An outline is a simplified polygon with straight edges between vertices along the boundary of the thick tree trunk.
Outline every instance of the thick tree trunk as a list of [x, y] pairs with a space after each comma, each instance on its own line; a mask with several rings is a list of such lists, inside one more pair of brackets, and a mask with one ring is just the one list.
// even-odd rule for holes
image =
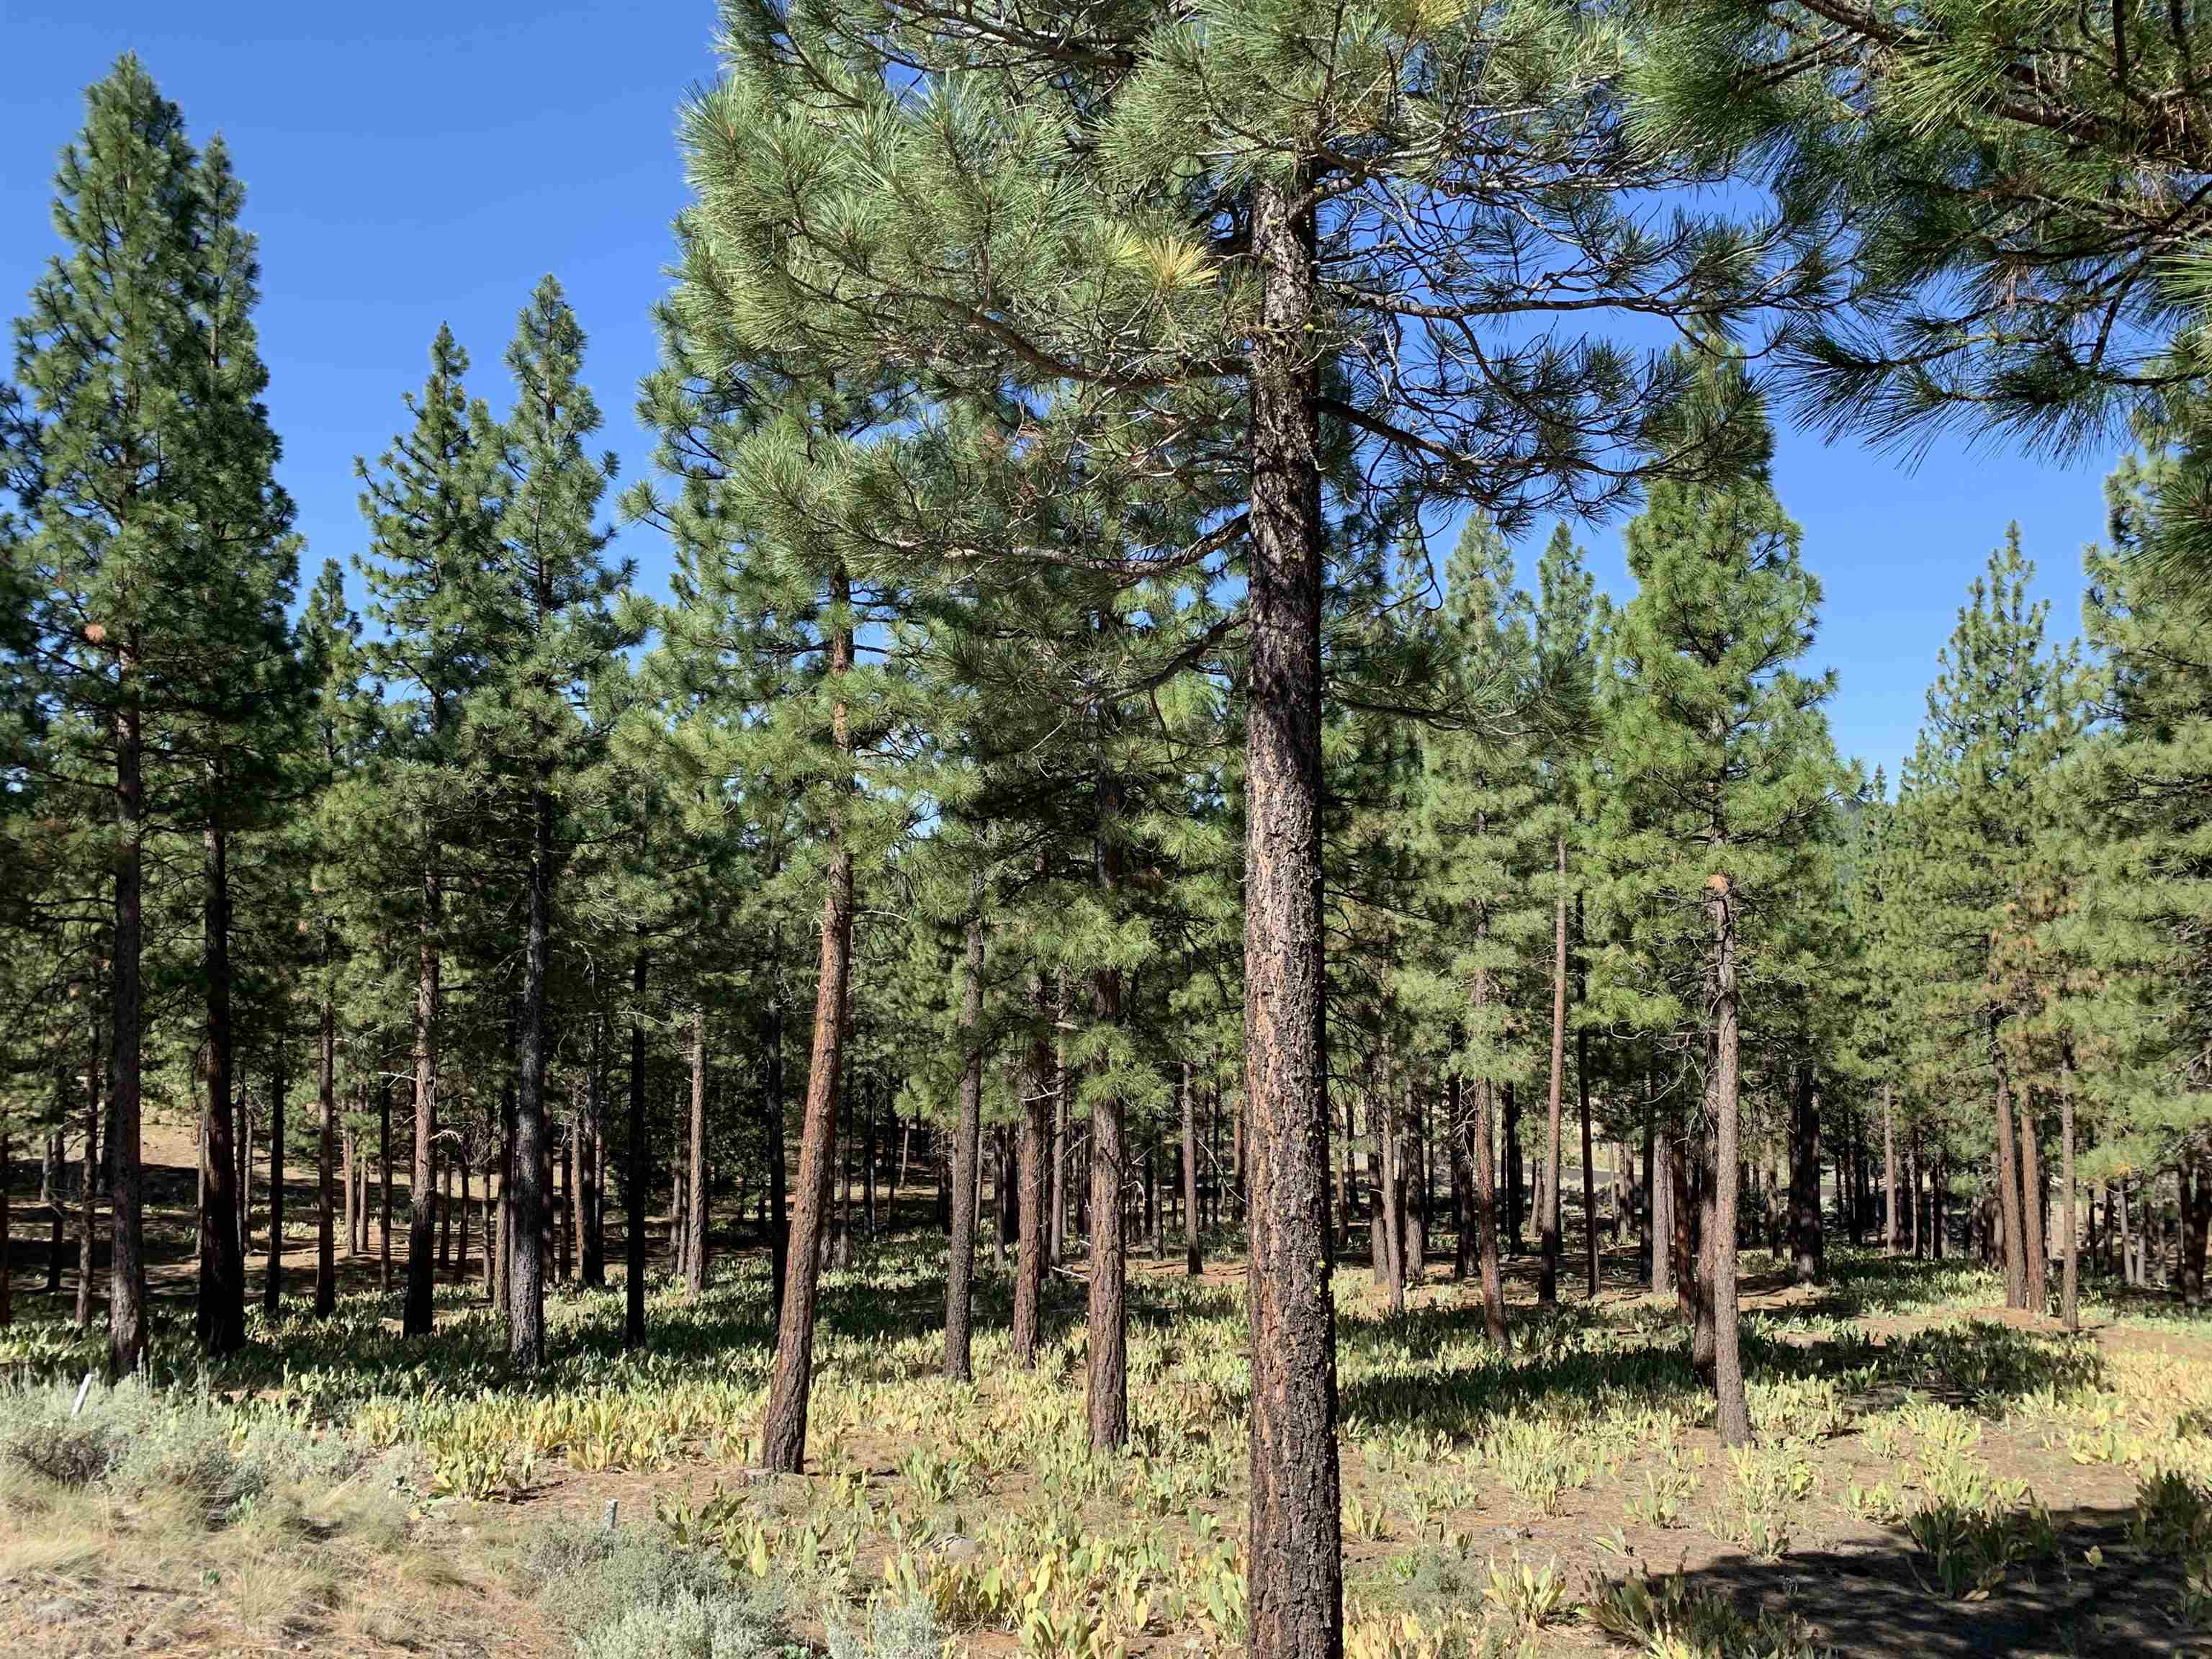
[[646, 1213], [651, 1157], [647, 1123], [644, 1004], [647, 979], [647, 960], [641, 947], [632, 965], [629, 1092], [627, 1106], [627, 1165], [624, 1182], [625, 1349], [636, 1349], [645, 1342]]
[[141, 1154], [143, 982], [143, 798], [141, 715], [136, 700], [136, 653], [127, 646], [118, 652], [118, 670], [125, 694], [114, 714], [117, 763], [115, 877], [111, 1012], [113, 1025], [110, 1086], [112, 1122], [108, 1137], [112, 1236], [109, 1318], [109, 1372], [117, 1379], [138, 1369], [145, 1340], [146, 1284], [143, 1234]]
[[1251, 232], [1261, 288], [1249, 376], [1253, 460], [1248, 612], [1250, 659], [1247, 762], [1246, 1056], [1251, 1194], [1248, 1277], [1253, 1387], [1249, 1522], [1249, 1648], [1255, 1659], [1336, 1659], [1342, 1650], [1341, 1564], [1334, 1309], [1328, 1280], [1328, 1167], [1322, 914], [1320, 604], [1323, 548], [1315, 370], [1310, 341], [1316, 306], [1316, 227], [1311, 206], [1293, 207], [1308, 183], [1266, 179], [1256, 185]]
[[1560, 1249], [1560, 1185], [1562, 1169], [1562, 1133], [1568, 975], [1568, 909], [1565, 842], [1563, 835], [1555, 838], [1555, 892], [1551, 1034], [1539, 1228], [1540, 1256], [1538, 1296], [1539, 1306], [1555, 1306], [1558, 1299], [1558, 1273]]
[[[798, 1473], [803, 1468], [817, 1313], [823, 1227], [830, 1203], [845, 1024], [853, 920], [854, 863], [840, 823], [833, 818], [830, 830], [808, 1090], [803, 1113], [800, 1164], [776, 1354], [763, 1435], [763, 1466], [777, 1473]], [[833, 688], [851, 670], [853, 636], [843, 630], [833, 636], [830, 668]], [[840, 691], [832, 707], [833, 737], [840, 754], [850, 754], [848, 714]], [[849, 584], [841, 568], [830, 595], [841, 610], [850, 603]]]
[[970, 1316], [975, 1259], [975, 1187], [981, 1136], [981, 1103], [983, 1064], [981, 1029], [985, 925], [981, 907], [983, 884], [979, 875], [975, 884], [975, 908], [966, 922], [960, 1030], [963, 1052], [959, 1088], [959, 1117], [953, 1149], [953, 1212], [948, 1266], [943, 1370], [947, 1380], [963, 1383], [971, 1381]]
[[1032, 1017], [1036, 1022], [1027, 1047], [1022, 1082], [1023, 1106], [1020, 1146], [1019, 1242], [1012, 1315], [1012, 1344], [1015, 1365], [1024, 1371], [1036, 1369], [1040, 1339], [1041, 1308], [1049, 1226], [1045, 1209], [1050, 1200], [1051, 1181], [1047, 1164], [1050, 1153], [1054, 1051], [1048, 1032], [1053, 1008], [1042, 975], [1033, 971], [1029, 984]]
[[545, 1355], [544, 1304], [546, 1267], [544, 1230], [548, 1198], [546, 1170], [549, 1133], [545, 1104], [545, 993], [549, 970], [553, 848], [553, 805], [550, 793], [542, 786], [532, 790], [532, 854], [529, 872], [518, 1059], [513, 1214], [514, 1231], [509, 1272], [508, 1322], [510, 1360], [526, 1371], [542, 1366]]
[[206, 1193], [201, 1210], [196, 1334], [204, 1352], [218, 1357], [234, 1352], [244, 1344], [245, 1285], [240, 1219], [237, 1152], [234, 1112], [227, 834], [217, 827], [204, 830], [204, 938], [202, 963], [205, 1002]]
[[1989, 1020], [1989, 1048], [1995, 1073], [1996, 1151], [1995, 1176], [2003, 1254], [2003, 1271], [2008, 1307], [2027, 1308], [2028, 1286], [2021, 1187], [2015, 1165], [2016, 1143], [2008, 1072], [1998, 1037], [1998, 1018], [1993, 1011]]
[[705, 1040], [706, 1013], [702, 1006], [693, 1010], [690, 1054], [690, 1078], [687, 1140], [689, 1163], [685, 1187], [684, 1269], [687, 1291], [695, 1297], [704, 1292], [708, 1277], [709, 1183], [707, 1147], [707, 1078]]
[[1671, 1127], [1662, 1126], [1656, 1129], [1650, 1161], [1650, 1220], [1652, 1292], [1662, 1299], [1678, 1296], [1676, 1279], [1677, 1231], [1674, 1215], [1676, 1183], [1674, 1166], [1678, 1154]]
[[281, 1042], [270, 1079], [268, 1237], [264, 1290], [264, 1310], [273, 1316], [278, 1310], [283, 1293], [283, 1267], [285, 1107], [289, 1085]]

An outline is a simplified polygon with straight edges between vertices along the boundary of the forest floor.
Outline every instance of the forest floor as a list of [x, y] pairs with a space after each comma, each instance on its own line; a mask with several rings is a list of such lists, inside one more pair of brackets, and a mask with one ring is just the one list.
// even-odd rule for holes
[[[191, 1358], [187, 1271], [161, 1276], [152, 1385], [76, 1391], [101, 1345], [66, 1323], [74, 1273], [44, 1293], [43, 1218], [17, 1190], [15, 1321], [0, 1350], [0, 1651], [30, 1655], [372, 1653], [731, 1658], [814, 1651], [905, 1659], [945, 1651], [1085, 1659], [1242, 1650], [1247, 1382], [1240, 1264], [1131, 1263], [1130, 1448], [1103, 1457], [1085, 1446], [1081, 1283], [1054, 1274], [1040, 1369], [1012, 1368], [1005, 1269], [981, 1263], [973, 1386], [941, 1380], [942, 1243], [918, 1234], [868, 1246], [825, 1283], [806, 1477], [752, 1474], [771, 1341], [765, 1272], [757, 1255], [729, 1251], [703, 1297], [656, 1291], [647, 1350], [621, 1352], [621, 1291], [560, 1291], [548, 1307], [555, 1359], [526, 1386], [507, 1372], [502, 1330], [471, 1284], [441, 1285], [436, 1335], [404, 1344], [368, 1260], [350, 1264], [338, 1316], [319, 1324], [299, 1310], [305, 1276], [276, 1321], [254, 1312], [248, 1350], [210, 1369]], [[1394, 1319], [1363, 1267], [1337, 1276], [1348, 1649], [1352, 1659], [1441, 1659], [1449, 1654], [2116, 1655], [2212, 1652], [2212, 1326], [2160, 1299], [2089, 1300], [2082, 1334], [1993, 1308], [1997, 1286], [1978, 1270], [1836, 1249], [1824, 1286], [1787, 1286], [1763, 1255], [1747, 1256], [1746, 1355], [1758, 1448], [1725, 1452], [1674, 1310], [1636, 1285], [1632, 1251], [1607, 1255], [1600, 1297], [1586, 1302], [1571, 1252], [1563, 1306], [1536, 1309], [1533, 1258], [1510, 1259], [1513, 1354], [1485, 1344], [1479, 1298], [1437, 1261]], [[163, 1252], [181, 1261], [192, 1194], [188, 1165], [155, 1181]]]

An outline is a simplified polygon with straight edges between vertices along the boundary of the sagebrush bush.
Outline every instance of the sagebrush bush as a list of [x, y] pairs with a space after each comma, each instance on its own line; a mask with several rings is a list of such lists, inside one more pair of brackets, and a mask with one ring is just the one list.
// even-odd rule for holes
[[678, 1548], [658, 1528], [628, 1528], [610, 1531], [580, 1518], [550, 1524], [533, 1540], [525, 1563], [525, 1579], [549, 1618], [575, 1641], [581, 1659], [744, 1659], [785, 1651], [783, 1607], [772, 1589], [757, 1580], [739, 1581], [716, 1555]]
[[578, 1659], [774, 1659], [791, 1650], [779, 1623], [764, 1618], [758, 1610], [731, 1594], [700, 1594], [684, 1589], [665, 1601], [627, 1606], [578, 1639]]
[[358, 1450], [345, 1437], [276, 1416], [263, 1416], [240, 1429], [222, 1406], [187, 1390], [153, 1390], [137, 1379], [112, 1387], [94, 1384], [73, 1415], [76, 1390], [63, 1384], [0, 1392], [0, 1455], [60, 1486], [76, 1489], [97, 1484], [128, 1501], [180, 1496], [204, 1507], [216, 1519], [276, 1486], [295, 1484], [323, 1489], [343, 1483], [361, 1466]]
[[830, 1659], [939, 1659], [945, 1650], [945, 1638], [930, 1607], [920, 1600], [878, 1601], [871, 1606], [865, 1635], [833, 1626], [830, 1630], [828, 1644]]

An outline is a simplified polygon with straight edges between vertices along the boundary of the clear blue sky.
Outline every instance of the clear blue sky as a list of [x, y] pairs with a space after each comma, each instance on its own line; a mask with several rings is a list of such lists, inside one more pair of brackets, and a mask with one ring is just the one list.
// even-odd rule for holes
[[[246, 222], [261, 238], [266, 299], [259, 319], [274, 418], [287, 446], [283, 478], [298, 501], [311, 574], [325, 556], [347, 560], [362, 544], [352, 459], [380, 453], [403, 420], [400, 393], [421, 382], [428, 342], [441, 319], [450, 321], [476, 361], [476, 386], [499, 407], [506, 396], [500, 356], [531, 284], [549, 270], [562, 281], [592, 340], [587, 369], [629, 477], [645, 468], [650, 445], [632, 418], [635, 385], [654, 361], [650, 307], [664, 285], [670, 220], [684, 199], [674, 118], [686, 88], [713, 72], [708, 0], [611, 8], [492, 0], [392, 0], [376, 9], [244, 2], [180, 8], [136, 0], [4, 0], [0, 28], [10, 48], [9, 98], [0, 101], [0, 308], [12, 315], [53, 248], [47, 210], [54, 155], [81, 123], [81, 92], [125, 48], [138, 52], [199, 139], [223, 131], [249, 191]], [[2060, 635], [2077, 628], [2080, 547], [2102, 535], [2101, 459], [2062, 471], [2004, 449], [1940, 445], [1911, 473], [1887, 457], [1784, 432], [1776, 480], [1827, 592], [1820, 660], [1841, 676], [1832, 717], [1844, 752], [1891, 766], [1910, 749], [1935, 661], [1969, 578], [2017, 517]], [[1617, 525], [1584, 532], [1601, 585], [1626, 592]], [[630, 531], [619, 543], [653, 591], [665, 586], [667, 553], [650, 532]]]

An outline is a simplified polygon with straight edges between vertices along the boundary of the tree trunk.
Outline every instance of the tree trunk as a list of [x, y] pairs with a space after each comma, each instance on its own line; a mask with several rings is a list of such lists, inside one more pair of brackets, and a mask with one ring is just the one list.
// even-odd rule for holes
[[264, 1310], [273, 1316], [278, 1310], [283, 1293], [283, 1266], [285, 1106], [289, 1084], [281, 1038], [270, 1076], [268, 1135], [269, 1181], [268, 1235], [264, 1294]]
[[[387, 1294], [392, 1287], [392, 1167], [391, 1150], [391, 1091], [389, 1079], [380, 1079], [379, 1091], [379, 1202], [378, 1212], [380, 1290]], [[363, 1190], [358, 1208], [362, 1216], [365, 1252], [367, 1224], [366, 1158], [361, 1158]]]
[[624, 1182], [625, 1348], [635, 1350], [645, 1342], [646, 1212], [651, 1158], [647, 1124], [644, 1004], [647, 979], [647, 960], [641, 946], [632, 965], [629, 1092], [627, 1118], [627, 1166]]
[[2061, 1124], [2061, 1182], [2063, 1196], [2063, 1258], [2062, 1274], [2062, 1320], [2067, 1331], [2079, 1331], [2078, 1223], [2075, 1170], [2075, 1117], [2070, 1058], [2063, 1065], [2060, 1095]]
[[[773, 986], [763, 1015], [765, 1028], [763, 1036], [763, 1110], [769, 1202], [772, 1319], [780, 1322], [784, 1290], [788, 1271], [789, 1224], [787, 1208], [788, 1178], [784, 1109], [783, 1010], [779, 989]], [[771, 958], [781, 961], [781, 928], [773, 935]]]
[[1198, 1214], [1197, 1157], [1190, 1063], [1185, 1060], [1181, 1069], [1180, 1106], [1181, 1156], [1187, 1273], [1193, 1278], [1201, 1275], [1203, 1269], [1201, 1235]]
[[546, 1270], [544, 1229], [549, 1196], [546, 1175], [549, 1132], [545, 1103], [545, 991], [549, 969], [553, 848], [553, 808], [550, 795], [541, 785], [532, 791], [532, 851], [529, 872], [519, 1043], [512, 1214], [514, 1229], [508, 1291], [508, 1350], [511, 1362], [526, 1371], [542, 1366], [545, 1355], [544, 1302]]
[[[1469, 1128], [1474, 1164], [1474, 1221], [1486, 1338], [1501, 1352], [1510, 1352], [1511, 1344], [1504, 1312], [1498, 1224], [1497, 1182], [1492, 1146], [1492, 1083], [1486, 1079], [1476, 1079], [1474, 1118]], [[1478, 1002], [1486, 975], [1477, 974]], [[1455, 1073], [1454, 1088], [1461, 1086]]]
[[111, 1123], [108, 1139], [112, 1238], [109, 1316], [109, 1370], [118, 1379], [138, 1369], [144, 1343], [146, 1285], [143, 1230], [141, 1153], [143, 988], [142, 984], [143, 799], [141, 719], [136, 692], [137, 653], [127, 643], [117, 653], [123, 696], [115, 713], [117, 764], [114, 918], [111, 996], [113, 1046], [110, 1073]]
[[1900, 1231], [1898, 1154], [1895, 1136], [1894, 1111], [1891, 1085], [1886, 1083], [1883, 1091], [1883, 1130], [1885, 1255], [1894, 1258], [1900, 1253]]
[[[1126, 1252], [1123, 1192], [1127, 1176], [1124, 1103], [1112, 1090], [1103, 1092], [1092, 1103], [1091, 1137], [1091, 1268], [1088, 1285], [1087, 1399], [1091, 1446], [1096, 1450], [1119, 1449], [1127, 1439]], [[1119, 902], [1121, 852], [1119, 838], [1120, 791], [1114, 779], [1099, 779], [1096, 876], [1110, 914]], [[1099, 1027], [1110, 1030], [1121, 1024], [1122, 986], [1119, 970], [1107, 966], [1093, 975], [1094, 1014]]]
[[2023, 1252], [2027, 1308], [2039, 1316], [2048, 1311], [2047, 1263], [2043, 1212], [2045, 1186], [2040, 1166], [2038, 1129], [2033, 1094], [2022, 1096], [2018, 1120], [2022, 1198]]
[[91, 1042], [87, 1059], [87, 1098], [84, 1154], [79, 1206], [77, 1282], [74, 1322], [82, 1330], [91, 1322], [97, 1243], [97, 1196], [101, 1182], [100, 1136], [102, 1046], [100, 1020], [96, 1006], [91, 1021]]
[[980, 873], [975, 881], [974, 908], [967, 921], [959, 1025], [963, 1052], [959, 1088], [959, 1117], [953, 1149], [953, 1213], [948, 1267], [943, 1370], [947, 1380], [964, 1383], [971, 1381], [970, 1313], [974, 1269], [975, 1206], [974, 1198], [980, 1146], [983, 1056], [981, 1030], [985, 923], [981, 911], [983, 882]]
[[604, 1213], [606, 1178], [602, 1157], [605, 1070], [605, 1014], [603, 1007], [593, 1012], [591, 1053], [586, 1083], [586, 1121], [580, 1126], [579, 1182], [581, 1279], [586, 1288], [603, 1289], [605, 1285]]
[[1676, 1188], [1675, 1165], [1677, 1152], [1670, 1127], [1656, 1127], [1650, 1158], [1650, 1246], [1651, 1260], [1651, 1291], [1663, 1299], [1678, 1296], [1675, 1271], [1677, 1244], [1674, 1212]]
[[319, 1006], [318, 1041], [317, 1251], [314, 1311], [318, 1318], [329, 1316], [335, 1310], [336, 1295], [333, 1185], [337, 1128], [336, 1078], [336, 1013], [334, 1003], [326, 997]]
[[1521, 1253], [1524, 1207], [1524, 1161], [1520, 1143], [1520, 1103], [1515, 1085], [1509, 1081], [1503, 1085], [1503, 1123], [1501, 1148], [1504, 1165], [1506, 1248], [1509, 1254], [1517, 1256]]
[[201, 1210], [196, 1333], [204, 1353], [219, 1358], [243, 1346], [245, 1294], [233, 1085], [229, 896], [226, 833], [211, 826], [203, 832], [204, 892], [203, 966], [205, 1000], [206, 1194]]
[[1732, 880], [1723, 873], [1708, 880], [1708, 907], [1714, 931], [1716, 1135], [1711, 1299], [1714, 1311], [1716, 1348], [1714, 1373], [1717, 1408], [1717, 1433], [1723, 1446], [1747, 1445], [1752, 1440], [1741, 1357], [1736, 1265], [1740, 1043], [1736, 949], [1735, 896]]
[[1820, 1194], [1820, 1130], [1818, 1090], [1811, 1062], [1798, 1062], [1793, 1100], [1791, 1195], [1791, 1243], [1794, 1279], [1803, 1285], [1815, 1283], [1822, 1277], [1825, 1255]]
[[46, 1294], [57, 1297], [60, 1292], [66, 1218], [62, 1170], [64, 1160], [64, 1132], [70, 1108], [68, 1074], [63, 1071], [58, 1083], [56, 1125], [43, 1139], [40, 1204], [47, 1210], [51, 1220], [47, 1247]]
[[1013, 1303], [1012, 1342], [1015, 1365], [1024, 1371], [1035, 1370], [1040, 1339], [1041, 1308], [1049, 1226], [1045, 1212], [1053, 1183], [1046, 1164], [1050, 1153], [1054, 1051], [1048, 1031], [1052, 1006], [1042, 974], [1033, 970], [1028, 984], [1034, 1027], [1025, 1052], [1020, 1147], [1019, 1244]]
[[[414, 1131], [403, 1333], [408, 1335], [426, 1335], [432, 1330], [434, 1302], [432, 1215], [429, 1202], [436, 1131], [435, 1102], [441, 962], [437, 933], [441, 901], [440, 878], [434, 871], [425, 871], [422, 880], [423, 915], [418, 926], [416, 988], [413, 1010]], [[388, 1188], [389, 1156], [382, 1160]]]
[[706, 1013], [702, 1006], [693, 1010], [690, 1051], [688, 1131], [688, 1166], [683, 1224], [684, 1235], [683, 1258], [686, 1291], [696, 1298], [706, 1286], [708, 1229], [709, 1178], [707, 1155], [707, 1078], [705, 1052]]
[[[803, 1468], [819, 1282], [821, 1236], [830, 1199], [847, 1003], [853, 917], [854, 862], [840, 823], [833, 815], [830, 830], [810, 1073], [803, 1116], [798, 1201], [793, 1220], [786, 1288], [779, 1325], [777, 1350], [763, 1435], [763, 1466], [772, 1472], [797, 1474]], [[853, 664], [853, 637], [841, 629], [831, 641], [830, 675], [836, 689]], [[840, 689], [833, 691], [833, 737], [840, 755], [850, 756], [848, 709]], [[849, 582], [841, 567], [830, 596], [840, 611], [850, 604]]]
[[1318, 459], [1317, 372], [1310, 359], [1317, 291], [1314, 210], [1294, 205], [1310, 181], [1265, 179], [1255, 186], [1251, 234], [1261, 284], [1249, 375], [1253, 459], [1248, 611], [1251, 669], [1248, 719], [1245, 1033], [1250, 1191], [1248, 1294], [1251, 1311], [1252, 1406], [1249, 1563], [1249, 1651], [1269, 1659], [1333, 1659], [1342, 1651], [1341, 1565], [1334, 1309], [1328, 1280], [1328, 1176], [1322, 914], [1320, 607], [1324, 535]]
[[1540, 1307], [1555, 1306], [1558, 1299], [1558, 1273], [1560, 1249], [1560, 1185], [1562, 1169], [1562, 1129], [1568, 977], [1568, 913], [1565, 840], [1563, 836], [1555, 836], [1555, 892], [1551, 1032], [1545, 1139], [1539, 1224], [1540, 1255], [1538, 1299]]
[[1600, 1290], [1600, 1254], [1592, 1143], [1591, 1107], [1589, 1099], [1587, 1032], [1576, 1033], [1577, 1089], [1580, 1120], [1587, 1299], [1595, 1301]]
[[1376, 1211], [1382, 1219], [1384, 1276], [1389, 1312], [1395, 1316], [1404, 1314], [1406, 1304], [1406, 1194], [1400, 1148], [1404, 1129], [1402, 1117], [1389, 1097], [1389, 1065], [1382, 1066], [1380, 1092], [1370, 1090], [1370, 1111], [1375, 1116], [1379, 1167], [1376, 1185]]
[[2016, 1145], [2008, 1073], [1998, 1037], [1998, 1017], [1993, 1011], [1989, 1017], [1989, 1048], [1995, 1073], [1996, 1169], [1996, 1196], [2002, 1237], [2003, 1269], [2008, 1307], [2026, 1308], [2028, 1286], [2021, 1187], [2015, 1165]]
[[2184, 1231], [2181, 1244], [2180, 1279], [2185, 1299], [2191, 1306], [2202, 1304], [2204, 1295], [2204, 1271], [2207, 1249], [2208, 1199], [2212, 1199], [2200, 1160], [2201, 1154], [2185, 1149], [2177, 1170], [2178, 1188], [2184, 1202]]

